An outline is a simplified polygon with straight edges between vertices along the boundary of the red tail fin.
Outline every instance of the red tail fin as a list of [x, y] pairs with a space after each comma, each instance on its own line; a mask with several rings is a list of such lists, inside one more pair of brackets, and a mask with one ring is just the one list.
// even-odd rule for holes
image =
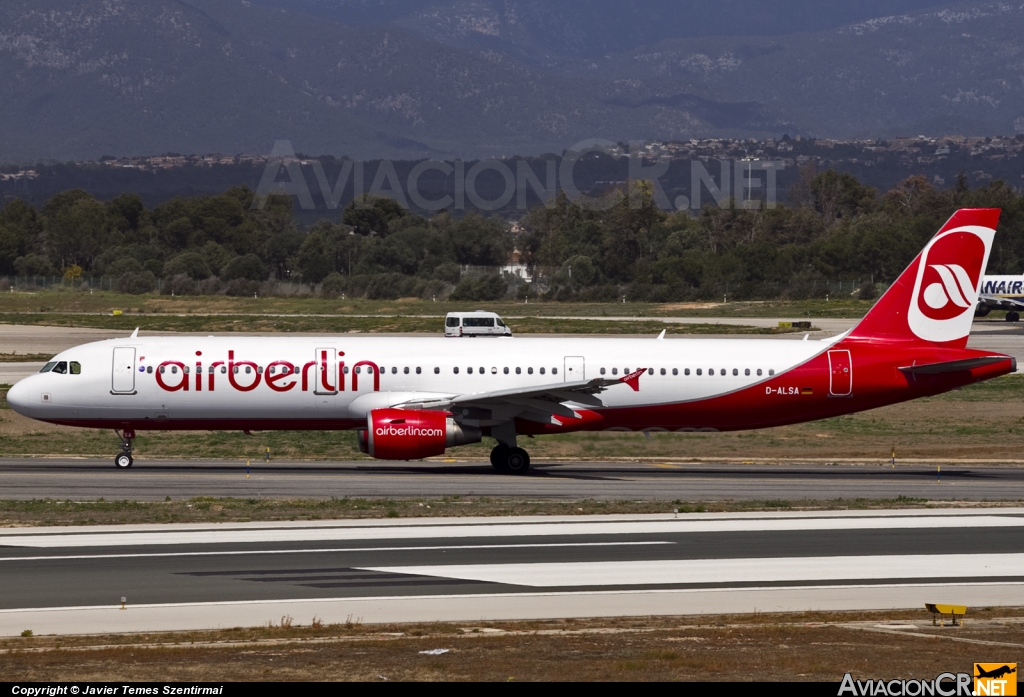
[[965, 348], [977, 302], [981, 278], [987, 264], [1001, 209], [960, 209], [948, 220], [891, 287], [886, 292], [851, 333], [851, 337], [936, 343], [961, 348]]

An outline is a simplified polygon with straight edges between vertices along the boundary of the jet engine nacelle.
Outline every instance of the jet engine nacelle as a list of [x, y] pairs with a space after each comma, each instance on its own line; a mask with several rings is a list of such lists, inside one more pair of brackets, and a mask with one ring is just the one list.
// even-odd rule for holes
[[396, 460], [411, 460], [444, 454], [447, 447], [480, 442], [482, 433], [479, 429], [461, 427], [447, 412], [439, 411], [388, 409], [371, 410], [367, 418], [367, 430], [359, 432], [360, 450], [377, 459]]

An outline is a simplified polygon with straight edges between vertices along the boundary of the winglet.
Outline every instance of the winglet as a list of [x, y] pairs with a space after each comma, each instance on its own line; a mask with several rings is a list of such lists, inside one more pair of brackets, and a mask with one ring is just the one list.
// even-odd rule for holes
[[662, 340], [664, 339], [666, 335], [667, 329], [663, 329], [661, 333], [659, 334], [657, 338], [658, 340]]
[[621, 378], [619, 382], [627, 384], [635, 391], [639, 391], [639, 378], [648, 368], [641, 368]]
[[138, 338], [138, 336], [139, 328], [137, 327], [133, 332], [130, 337], [131, 338]]

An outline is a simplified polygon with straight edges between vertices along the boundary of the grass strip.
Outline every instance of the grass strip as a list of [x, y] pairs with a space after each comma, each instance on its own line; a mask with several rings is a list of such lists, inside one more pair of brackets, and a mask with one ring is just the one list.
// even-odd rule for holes
[[39, 499], [25, 500], [0, 500], [0, 527], [105, 525], [122, 524], [236, 522], [408, 518], [547, 515], [554, 516], [582, 516], [600, 514], [672, 514], [684, 516], [691, 513], [722, 512], [917, 509], [960, 507], [999, 507], [1020, 505], [1012, 501], [972, 503], [901, 496], [885, 499], [856, 498], [824, 500], [719, 500], [715, 501], [577, 500], [557, 500], [508, 497], [455, 496], [404, 498], [356, 498], [298, 499], [203, 497], [174, 500], [169, 496], [163, 501], [108, 500], [104, 498], [80, 500]]

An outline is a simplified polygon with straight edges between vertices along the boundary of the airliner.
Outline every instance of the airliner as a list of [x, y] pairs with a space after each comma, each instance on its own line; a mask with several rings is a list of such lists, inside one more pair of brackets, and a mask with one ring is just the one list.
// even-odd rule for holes
[[1020, 318], [1020, 311], [1024, 309], [1024, 276], [1000, 275], [998, 276], [984, 276], [982, 280], [978, 305], [976, 312], [977, 316], [986, 316], [993, 310], [1006, 310], [1005, 320], [1009, 322], [1018, 322]]
[[17, 383], [8, 393], [9, 406], [22, 415], [54, 424], [115, 430], [122, 442], [115, 467], [131, 468], [135, 434], [145, 430], [356, 430], [361, 451], [381, 460], [415, 460], [443, 454], [447, 448], [495, 439], [490, 462], [499, 473], [522, 474], [530, 469], [529, 453], [519, 445], [520, 437], [583, 431], [710, 432], [765, 428], [827, 418], [928, 396], [1017, 371], [1014, 357], [965, 348], [1000, 209], [961, 209], [952, 216], [859, 323], [843, 335], [821, 340], [714, 339], [556, 338], [495, 337], [490, 339], [359, 337], [146, 337], [138, 335], [87, 344], [59, 353], [36, 374]]

